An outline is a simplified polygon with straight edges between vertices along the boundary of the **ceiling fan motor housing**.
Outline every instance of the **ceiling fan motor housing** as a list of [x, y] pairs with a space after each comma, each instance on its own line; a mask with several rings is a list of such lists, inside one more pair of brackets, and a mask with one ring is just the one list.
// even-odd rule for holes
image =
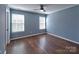
[[40, 10], [44, 10], [43, 5], [40, 5], [41, 9], [40, 7]]

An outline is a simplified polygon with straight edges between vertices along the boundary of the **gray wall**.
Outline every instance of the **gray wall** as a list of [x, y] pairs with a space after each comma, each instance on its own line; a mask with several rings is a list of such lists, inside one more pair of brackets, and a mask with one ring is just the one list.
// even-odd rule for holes
[[47, 24], [47, 32], [50, 33], [60, 36], [66, 38], [79, 42], [79, 6], [75, 6], [75, 7], [70, 8], [60, 11], [53, 13], [47, 16], [47, 22], [46, 20]]
[[[24, 32], [20, 32], [12, 33], [12, 29], [11, 30], [11, 35], [10, 33], [11, 37], [10, 35], [11, 38], [15, 38], [28, 35], [34, 34], [41, 33], [45, 32], [45, 30], [39, 30], [39, 16], [44, 16], [46, 15], [38, 14], [30, 12], [23, 11], [11, 9], [11, 14], [14, 13], [21, 14], [25, 15], [25, 31]], [[12, 26], [10, 27], [12, 28]], [[12, 17], [11, 16], [11, 18], [12, 18]], [[11, 22], [11, 24], [12, 24], [12, 23]]]
[[6, 21], [6, 6], [4, 5], [0, 5], [0, 53], [4, 53], [5, 49], [6, 41], [6, 25], [5, 27]]

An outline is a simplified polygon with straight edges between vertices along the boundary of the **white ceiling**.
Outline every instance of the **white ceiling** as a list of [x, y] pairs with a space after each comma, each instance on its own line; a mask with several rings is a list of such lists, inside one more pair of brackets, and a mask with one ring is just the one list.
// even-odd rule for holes
[[39, 13], [45, 14], [49, 14], [63, 9], [69, 8], [75, 6], [75, 4], [43, 4], [44, 6], [44, 10], [45, 8], [46, 12], [42, 12], [39, 10], [34, 10], [36, 9], [40, 9], [40, 4], [11, 4], [7, 5], [11, 8], [16, 9], [27, 11]]

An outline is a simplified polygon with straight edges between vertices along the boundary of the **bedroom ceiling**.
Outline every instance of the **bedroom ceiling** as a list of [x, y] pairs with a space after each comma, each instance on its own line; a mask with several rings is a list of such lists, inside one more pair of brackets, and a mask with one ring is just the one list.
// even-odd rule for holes
[[49, 14], [63, 9], [69, 8], [75, 6], [75, 4], [43, 4], [44, 8], [46, 11], [47, 12], [42, 12], [38, 9], [40, 9], [40, 4], [9, 4], [8, 6], [11, 8], [19, 10], [29, 11], [32, 12], [44, 14]]

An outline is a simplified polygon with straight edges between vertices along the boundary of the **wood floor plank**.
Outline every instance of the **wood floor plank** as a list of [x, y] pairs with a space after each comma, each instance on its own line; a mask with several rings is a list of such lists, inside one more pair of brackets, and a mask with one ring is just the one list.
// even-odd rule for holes
[[72, 54], [70, 53], [74, 54], [78, 54], [79, 52], [79, 45], [65, 40], [52, 36], [48, 34], [40, 34], [42, 35], [38, 35], [30, 37], [20, 39], [14, 40], [11, 41], [10, 44], [8, 44], [6, 48], [7, 54]]

